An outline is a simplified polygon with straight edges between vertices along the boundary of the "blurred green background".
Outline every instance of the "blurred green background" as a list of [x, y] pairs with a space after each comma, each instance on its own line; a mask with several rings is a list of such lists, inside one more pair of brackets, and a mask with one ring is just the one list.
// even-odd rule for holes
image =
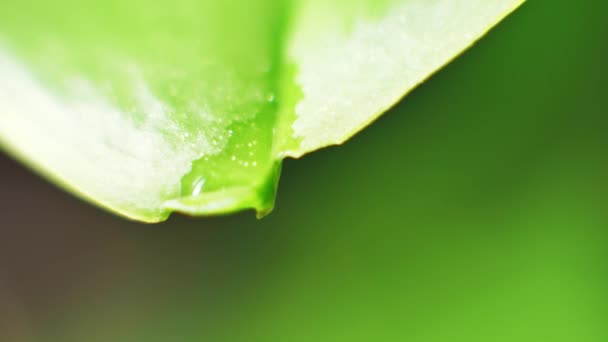
[[220, 218], [193, 219], [177, 216], [160, 225], [141, 225], [119, 219], [63, 193], [4, 156], [0, 158], [1, 187], [0, 256], [0, 342], [272, 341], [608, 341], [608, 156], [606, 148], [608, 125], [608, 26], [605, 19], [608, 3], [599, 1], [531, 0], [469, 51], [423, 85], [373, 125], [343, 146], [331, 148], [285, 163], [276, 209], [270, 216], [258, 221], [251, 212]]

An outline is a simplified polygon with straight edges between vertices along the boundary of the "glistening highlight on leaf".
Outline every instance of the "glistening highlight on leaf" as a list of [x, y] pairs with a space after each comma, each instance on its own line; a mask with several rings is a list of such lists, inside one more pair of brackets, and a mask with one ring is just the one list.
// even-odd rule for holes
[[250, 208], [263, 215], [272, 210], [283, 157], [297, 157], [325, 146], [342, 143], [379, 116], [403, 96], [479, 38], [523, 1], [519, 0], [283, 0], [263, 0], [232, 2], [181, 0], [148, 2], [141, 0], [114, 0], [89, 2], [26, 0], [0, 5], [0, 145], [11, 154], [67, 190], [126, 217], [147, 222], [164, 221], [173, 210], [194, 215], [223, 214]]

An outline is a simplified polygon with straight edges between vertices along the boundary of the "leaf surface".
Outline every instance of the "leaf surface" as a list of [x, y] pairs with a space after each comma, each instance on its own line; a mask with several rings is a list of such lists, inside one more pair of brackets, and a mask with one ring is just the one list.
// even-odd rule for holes
[[224, 214], [252, 207], [261, 216], [272, 210], [282, 157], [298, 157], [325, 146], [342, 143], [380, 115], [414, 87], [461, 52], [522, 2], [518, 0], [312, 0], [290, 1], [263, 0], [230, 2], [183, 0], [157, 0], [55, 1], [23, 0], [0, 5], [0, 141], [3, 148], [61, 186], [97, 204], [130, 218], [148, 222], [164, 221], [173, 210], [194, 215]]

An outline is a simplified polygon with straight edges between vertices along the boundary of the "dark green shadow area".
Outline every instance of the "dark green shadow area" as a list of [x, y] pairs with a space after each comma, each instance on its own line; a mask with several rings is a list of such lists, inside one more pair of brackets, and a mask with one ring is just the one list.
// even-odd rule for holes
[[7, 159], [0, 160], [3, 184], [0, 200], [4, 218], [0, 227], [0, 304], [0, 329], [0, 339], [7, 334], [15, 341], [126, 341], [425, 341], [605, 341], [608, 304], [608, 217], [607, 90], [608, 30], [603, 17], [608, 8], [605, 3], [535, 0], [526, 4], [473, 48], [414, 92], [381, 119], [345, 145], [316, 152], [302, 159], [285, 161], [275, 212], [258, 222], [250, 212], [221, 218], [192, 219], [176, 215], [162, 225], [139, 225], [111, 216], [58, 191]]

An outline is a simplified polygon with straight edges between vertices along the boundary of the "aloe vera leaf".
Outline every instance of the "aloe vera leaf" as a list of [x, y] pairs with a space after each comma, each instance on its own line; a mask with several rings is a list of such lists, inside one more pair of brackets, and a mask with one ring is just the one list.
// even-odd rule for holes
[[279, 1], [261, 0], [234, 3], [186, 0], [146, 2], [142, 0], [89, 2], [26, 0], [0, 5], [0, 143], [4, 149], [62, 187], [101, 206], [133, 219], [149, 222], [164, 221], [173, 210], [194, 215], [224, 214], [252, 207], [261, 216], [272, 210], [282, 157], [297, 157], [326, 145], [340, 144], [372, 121], [423, 80], [466, 48], [522, 1], [443, 0]]

